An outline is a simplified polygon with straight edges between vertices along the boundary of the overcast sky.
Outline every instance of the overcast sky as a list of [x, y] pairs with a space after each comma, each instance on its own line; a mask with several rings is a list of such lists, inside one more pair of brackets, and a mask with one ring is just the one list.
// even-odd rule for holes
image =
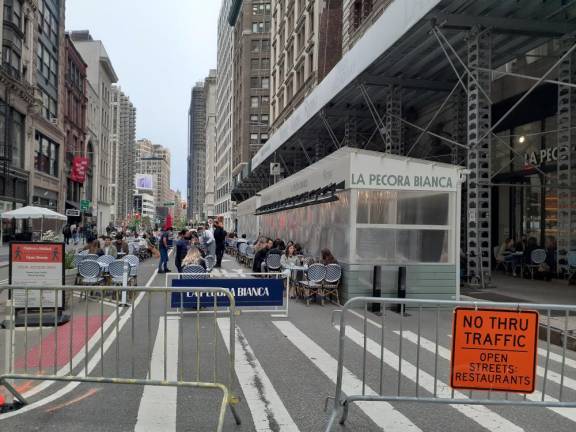
[[216, 68], [216, 49], [217, 19], [221, 0], [100, 0], [96, 1], [78, 0], [66, 0], [66, 31], [89, 29], [93, 38], [101, 40], [104, 44], [119, 78], [119, 83], [137, 108], [137, 138], [148, 138], [169, 148], [172, 154], [171, 184], [173, 189], [180, 189], [186, 197], [187, 119], [191, 87], [208, 74], [209, 68]]

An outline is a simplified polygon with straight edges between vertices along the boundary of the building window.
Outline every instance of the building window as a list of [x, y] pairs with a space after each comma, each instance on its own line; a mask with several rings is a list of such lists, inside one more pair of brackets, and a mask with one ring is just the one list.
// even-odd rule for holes
[[267, 96], [263, 96], [262, 95], [261, 100], [262, 105], [268, 105], [269, 103], [269, 97]]
[[259, 88], [260, 86], [259, 82], [259, 78], [257, 77], [251, 77], [250, 81], [251, 83], [251, 88], [254, 89]]
[[252, 59], [251, 60], [251, 69], [254, 70], [258, 70], [259, 68], [259, 63], [260, 63], [258, 58], [254, 58]]
[[250, 142], [254, 144], [257, 144], [258, 142], [258, 134], [254, 133], [252, 134], [250, 134]]
[[251, 108], [258, 108], [259, 106], [259, 98], [257, 97], [251, 97]]
[[35, 158], [34, 162], [36, 170], [58, 178], [58, 169], [59, 145], [37, 131], [35, 136], [36, 140], [35, 145]]
[[253, 114], [251, 115], [250, 116], [250, 122], [253, 123], [258, 123], [259, 119], [258, 120], [258, 116], [257, 114]]
[[251, 51], [254, 53], [256, 53], [260, 51], [260, 40], [252, 40], [251, 43]]
[[268, 77], [263, 77], [261, 81], [261, 88], [265, 89], [269, 89], [270, 87], [270, 81]]
[[267, 114], [262, 114], [261, 117], [261, 123], [266, 124], [264, 125], [268, 125], [269, 121], [269, 115]]
[[265, 144], [268, 141], [269, 137], [267, 133], [262, 133], [260, 136], [260, 142], [261, 144]]
[[270, 59], [268, 58], [262, 58], [261, 61], [261, 65], [262, 69], [267, 70], [271, 69], [270, 68]]

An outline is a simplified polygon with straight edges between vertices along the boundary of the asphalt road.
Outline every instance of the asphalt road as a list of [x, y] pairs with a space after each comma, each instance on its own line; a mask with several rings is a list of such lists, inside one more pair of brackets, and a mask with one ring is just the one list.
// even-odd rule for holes
[[[242, 401], [236, 406], [243, 424], [237, 427], [229, 411], [226, 415], [225, 431], [323, 431], [329, 415], [324, 409], [326, 398], [334, 394], [338, 351], [338, 327], [331, 322], [333, 306], [307, 305], [295, 300], [290, 306], [289, 319], [276, 314], [240, 314], [236, 339], [236, 371], [233, 388]], [[13, 431], [211, 431], [215, 429], [220, 393], [204, 389], [105, 384], [54, 384], [30, 398], [32, 406], [10, 415], [0, 415], [0, 430]], [[166, 308], [163, 294], [141, 300], [133, 310], [128, 309], [123, 328], [109, 328], [103, 338], [111, 342], [101, 362], [98, 348], [90, 352], [95, 370], [91, 373], [115, 377], [129, 377], [191, 381], [226, 380], [228, 322], [224, 317], [190, 314], [180, 315]], [[362, 336], [364, 325], [361, 316], [351, 314], [346, 340], [344, 392], [361, 394], [363, 375], [367, 394], [380, 391], [382, 369], [382, 393], [389, 395], [429, 395], [434, 391], [434, 370], [438, 371], [436, 390], [440, 396], [450, 396], [448, 385], [451, 313], [443, 310], [438, 316], [440, 344], [437, 357], [434, 348], [436, 313], [423, 310], [420, 321], [415, 310], [404, 317], [387, 310], [382, 333], [381, 317], [368, 314], [366, 342]], [[352, 405], [346, 426], [336, 426], [333, 430], [352, 431], [498, 431], [505, 432], [534, 431], [573, 432], [576, 428], [576, 409], [553, 409], [534, 407], [515, 407], [373, 402]], [[565, 365], [564, 398], [576, 401], [576, 354], [571, 352]], [[148, 282], [153, 274], [154, 262], [142, 266], [141, 284]], [[555, 355], [549, 359], [552, 376], [556, 380], [562, 367]], [[552, 380], [545, 389], [548, 397], [558, 397], [560, 386]], [[224, 262], [224, 273], [235, 273], [239, 271], [232, 260]], [[151, 279], [150, 286], [164, 284], [164, 277], [160, 275]], [[382, 334], [384, 338], [384, 362], [379, 363]], [[416, 349], [418, 327], [421, 331], [420, 350]], [[363, 356], [363, 344], [367, 346], [367, 355]], [[501, 394], [492, 394], [492, 398], [504, 398]], [[201, 333], [201, 339], [196, 338], [197, 328]], [[546, 358], [540, 357], [539, 364], [543, 365]]]

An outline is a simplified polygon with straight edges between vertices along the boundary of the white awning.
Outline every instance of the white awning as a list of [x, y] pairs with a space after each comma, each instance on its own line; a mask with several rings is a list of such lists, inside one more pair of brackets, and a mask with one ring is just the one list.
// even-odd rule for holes
[[31, 206], [28, 206], [18, 209], [2, 213], [0, 217], [3, 219], [45, 219], [67, 221], [67, 217], [66, 216], [49, 209], [40, 207]]

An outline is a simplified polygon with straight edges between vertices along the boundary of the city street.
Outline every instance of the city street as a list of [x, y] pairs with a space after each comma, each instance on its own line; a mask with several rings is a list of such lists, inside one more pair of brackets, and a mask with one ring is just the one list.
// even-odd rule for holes
[[[296, 299], [290, 306], [290, 318], [284, 318], [279, 314], [241, 314], [237, 324], [235, 389], [241, 401], [237, 406], [243, 425], [236, 426], [230, 413], [226, 414], [225, 431], [319, 431], [325, 428], [329, 413], [323, 411], [326, 397], [334, 395], [338, 344], [338, 327], [330, 323], [334, 305], [304, 304]], [[70, 384], [52, 384], [37, 393], [29, 388], [32, 404], [16, 412], [0, 416], [1, 430], [19, 431], [41, 430], [77, 431], [209, 431], [215, 429], [219, 395], [210, 390], [101, 384]], [[403, 403], [363, 402], [352, 406], [346, 426], [336, 430], [365, 431], [545, 431], [574, 431], [575, 409], [519, 408]], [[154, 301], [152, 315], [154, 341], [151, 355], [146, 339], [137, 340], [131, 353], [121, 347], [130, 345], [131, 320], [141, 323], [148, 310], [145, 302], [139, 303], [119, 334], [119, 353], [112, 328], [104, 336], [108, 346], [103, 367], [106, 375], [116, 376], [116, 360], [120, 359], [120, 376], [134, 366], [137, 376], [163, 379], [164, 342], [167, 347], [166, 377], [194, 380], [197, 370], [194, 338], [196, 322], [195, 314], [180, 315], [171, 311], [165, 315], [163, 302], [159, 298]], [[423, 314], [420, 355], [416, 355], [417, 329], [416, 314], [409, 313], [402, 321], [403, 342], [400, 385], [402, 394], [413, 395], [416, 389], [416, 363], [420, 367], [418, 387], [421, 394], [434, 392], [434, 314]], [[211, 316], [202, 316], [201, 321], [203, 350], [200, 357], [200, 378], [210, 381], [212, 374], [225, 374], [228, 321], [218, 317], [216, 331]], [[362, 315], [351, 314], [348, 331], [343, 391], [356, 394], [362, 393]], [[384, 393], [394, 395], [397, 389], [400, 319], [398, 314], [387, 310], [384, 358]], [[369, 313], [366, 371], [366, 394], [379, 392], [380, 318]], [[451, 314], [447, 312], [440, 315], [437, 390], [440, 397], [449, 395], [448, 378]], [[565, 397], [573, 399], [576, 394], [576, 354], [570, 351], [566, 364], [567, 375], [564, 384]], [[153, 273], [154, 261], [150, 260], [142, 266], [143, 280], [151, 286], [164, 283], [164, 277]], [[226, 259], [222, 272], [236, 274], [243, 272], [233, 259]], [[561, 367], [557, 356], [551, 356], [550, 369], [558, 375]], [[548, 386], [546, 392], [551, 397], [558, 397], [559, 386]], [[211, 339], [215, 330], [217, 359], [214, 363]], [[89, 365], [98, 371], [103, 366], [97, 361]], [[89, 353], [94, 359], [99, 359], [97, 350]], [[168, 340], [163, 340], [165, 320]]]

